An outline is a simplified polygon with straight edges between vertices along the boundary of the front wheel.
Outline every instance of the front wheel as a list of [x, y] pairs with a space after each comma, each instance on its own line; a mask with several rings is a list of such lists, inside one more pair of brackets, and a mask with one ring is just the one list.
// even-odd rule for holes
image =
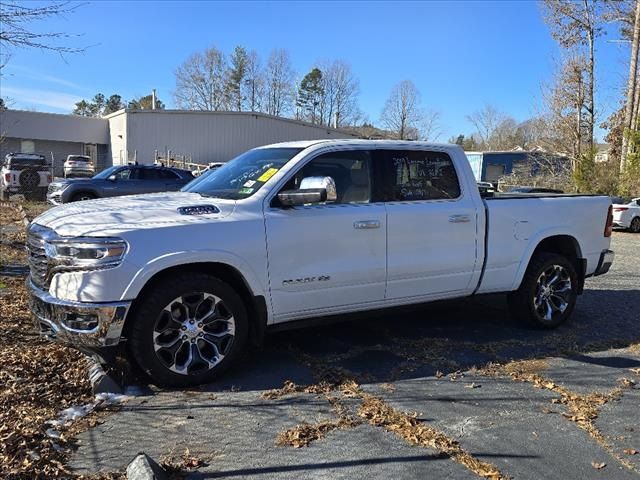
[[567, 320], [573, 311], [577, 299], [578, 285], [578, 277], [574, 264], [564, 256], [545, 252], [541, 252], [533, 255], [519, 289], [509, 295], [508, 301], [511, 314], [530, 325], [539, 328], [555, 328]]
[[75, 194], [71, 199], [72, 202], [90, 200], [98, 198], [93, 193], [87, 192], [82, 192]]
[[633, 233], [640, 233], [640, 217], [635, 217], [631, 222], [630, 227], [630, 231]]
[[227, 284], [215, 277], [205, 274], [179, 274], [158, 284], [141, 300], [134, 313], [129, 345], [131, 354], [138, 364], [157, 385], [173, 387], [193, 386], [211, 381], [230, 366], [242, 351], [246, 342], [248, 330], [248, 319], [246, 309], [240, 296]]

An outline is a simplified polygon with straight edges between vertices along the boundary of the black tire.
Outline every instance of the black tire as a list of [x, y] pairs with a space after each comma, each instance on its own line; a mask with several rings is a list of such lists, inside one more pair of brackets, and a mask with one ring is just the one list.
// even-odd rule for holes
[[[554, 328], [565, 322], [572, 313], [577, 299], [578, 285], [578, 277], [575, 266], [572, 262], [562, 255], [544, 252], [538, 252], [532, 257], [519, 289], [509, 294], [508, 299], [509, 309], [512, 316], [533, 327], [547, 329]], [[548, 287], [545, 282], [553, 280], [555, 273], [559, 274], [559, 281]]]
[[633, 233], [640, 233], [640, 217], [635, 217], [631, 221], [629, 230]]
[[75, 194], [74, 194], [71, 199], [72, 202], [88, 200], [96, 199], [97, 197], [96, 195], [90, 192], [79, 192]]
[[[185, 387], [211, 382], [235, 362], [244, 349], [248, 335], [248, 320], [247, 311], [239, 294], [226, 283], [213, 276], [200, 273], [184, 273], [157, 283], [144, 298], [140, 299], [133, 313], [129, 342], [129, 352], [139, 366], [156, 385], [168, 387]], [[197, 318], [206, 301], [210, 310], [204, 317], [212, 316], [210, 320], [203, 320], [204, 327], [197, 331], [202, 324], [197, 320], [195, 324], [191, 319]], [[204, 358], [212, 359], [211, 352], [216, 354], [214, 366], [207, 364]], [[219, 328], [224, 323], [227, 331], [213, 333], [213, 329]], [[233, 335], [226, 333], [233, 321]], [[203, 294], [214, 296], [219, 300], [208, 298]], [[183, 325], [177, 329], [174, 325]], [[218, 357], [223, 352], [223, 359]], [[166, 347], [160, 344], [171, 345]]]

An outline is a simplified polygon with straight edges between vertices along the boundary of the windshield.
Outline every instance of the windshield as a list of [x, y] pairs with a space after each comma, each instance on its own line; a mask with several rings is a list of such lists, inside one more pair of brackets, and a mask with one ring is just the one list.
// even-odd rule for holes
[[106, 179], [111, 175], [115, 173], [121, 168], [123, 167], [119, 166], [113, 166], [106, 169], [92, 177], [94, 179]]
[[227, 199], [237, 200], [249, 197], [257, 191], [290, 160], [303, 149], [297, 148], [264, 148], [251, 150], [235, 158], [217, 169], [211, 171], [186, 185], [181, 191], [197, 193], [206, 196]]

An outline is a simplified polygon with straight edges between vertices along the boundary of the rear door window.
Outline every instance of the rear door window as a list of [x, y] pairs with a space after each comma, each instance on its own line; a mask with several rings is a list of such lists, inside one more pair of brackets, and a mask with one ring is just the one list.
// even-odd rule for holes
[[139, 180], [158, 180], [164, 178], [160, 169], [154, 168], [139, 168]]
[[179, 178], [179, 176], [174, 172], [170, 170], [164, 169], [160, 170], [159, 171], [159, 175], [161, 179], [171, 180], [175, 180]]
[[460, 197], [460, 184], [452, 160], [447, 153], [435, 151], [403, 150], [376, 150], [374, 154], [374, 160], [378, 174], [378, 193], [382, 201], [390, 202], [397, 201], [415, 201], [453, 199]]

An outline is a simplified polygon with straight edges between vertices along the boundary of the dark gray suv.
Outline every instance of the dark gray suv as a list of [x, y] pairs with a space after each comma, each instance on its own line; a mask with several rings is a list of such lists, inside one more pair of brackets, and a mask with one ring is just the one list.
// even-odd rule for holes
[[50, 184], [47, 194], [47, 200], [54, 205], [76, 201], [108, 197], [169, 191], [177, 191], [194, 179], [192, 173], [186, 170], [157, 166], [128, 165], [126, 166], [113, 166], [88, 179], [69, 179], [56, 181]]

